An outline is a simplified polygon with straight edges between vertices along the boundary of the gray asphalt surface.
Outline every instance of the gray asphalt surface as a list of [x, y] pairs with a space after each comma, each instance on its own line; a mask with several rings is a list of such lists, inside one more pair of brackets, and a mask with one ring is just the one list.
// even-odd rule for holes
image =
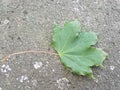
[[64, 66], [60, 62], [59, 57], [49, 55], [41, 54], [30, 53], [18, 55], [12, 57], [6, 62], [0, 62], [0, 90], [120, 90], [120, 0], [0, 0], [0, 56], [1, 58], [11, 53], [16, 52], [27, 50], [37, 50], [55, 52], [50, 45], [53, 29], [54, 22], [61, 25], [66, 21], [77, 19], [80, 21], [82, 25], [86, 27], [88, 31], [93, 31], [99, 34], [99, 40], [96, 46], [104, 49], [109, 55], [108, 59], [104, 60], [104, 68], [98, 67], [93, 68], [94, 74], [97, 79], [93, 80], [87, 77], [78, 76], [71, 73], [65, 70]]

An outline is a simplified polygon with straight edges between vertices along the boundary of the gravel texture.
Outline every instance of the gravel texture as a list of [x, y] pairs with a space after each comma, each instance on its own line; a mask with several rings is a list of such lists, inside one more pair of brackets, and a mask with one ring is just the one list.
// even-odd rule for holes
[[65, 70], [64, 66], [60, 62], [59, 57], [51, 55], [43, 54], [30, 53], [13, 56], [7, 61], [0, 61], [0, 90], [119, 90], [120, 88], [120, 0], [0, 0], [0, 58], [1, 58], [11, 53], [16, 52], [27, 50], [37, 50], [55, 52], [50, 46], [51, 38], [53, 30], [54, 23], [62, 25], [66, 21], [77, 19], [81, 22], [82, 25], [86, 27], [88, 31], [93, 31], [99, 34], [99, 40], [96, 46], [104, 49], [109, 55], [108, 59], [104, 60], [104, 67], [94, 67], [93, 69], [96, 80], [93, 80], [87, 77], [78, 76], [71, 73]]

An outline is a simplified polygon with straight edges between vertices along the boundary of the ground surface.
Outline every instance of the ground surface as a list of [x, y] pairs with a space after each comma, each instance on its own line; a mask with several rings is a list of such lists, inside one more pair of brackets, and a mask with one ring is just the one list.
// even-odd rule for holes
[[77, 19], [86, 27], [88, 31], [94, 31], [99, 34], [99, 41], [97, 47], [103, 48], [109, 55], [108, 59], [104, 63], [105, 68], [93, 68], [96, 79], [92, 80], [87, 77], [76, 76], [71, 73], [66, 71], [63, 66], [60, 62], [59, 58], [54, 56], [39, 54], [24, 54], [11, 57], [6, 63], [1, 61], [0, 66], [0, 90], [120, 90], [120, 0], [0, 0], [0, 56], [1, 58], [11, 53], [26, 50], [41, 50], [54, 52], [50, 45], [53, 28], [53, 24], [56, 23], [62, 25], [65, 21]]

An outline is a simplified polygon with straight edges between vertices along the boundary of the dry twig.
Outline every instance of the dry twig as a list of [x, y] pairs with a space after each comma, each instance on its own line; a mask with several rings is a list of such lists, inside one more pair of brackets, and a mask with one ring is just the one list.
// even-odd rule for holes
[[34, 50], [31, 50], [27, 51], [23, 51], [10, 54], [6, 56], [1, 60], [6, 61], [11, 57], [15, 55], [18, 55], [26, 53], [33, 53], [46, 54], [53, 55], [57, 56], [55, 55], [59, 56], [57, 55], [59, 54], [50, 52], [40, 51]]

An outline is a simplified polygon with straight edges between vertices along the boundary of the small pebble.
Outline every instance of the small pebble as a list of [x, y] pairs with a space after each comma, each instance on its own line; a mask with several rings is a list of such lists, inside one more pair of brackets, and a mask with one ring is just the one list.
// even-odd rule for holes
[[37, 69], [41, 68], [43, 64], [41, 63], [43, 62], [35, 62], [33, 65], [35, 69]]
[[29, 82], [28, 77], [25, 75], [22, 76], [18, 78], [16, 78], [17, 81], [18, 79], [21, 83], [25, 81]]
[[2, 90], [1, 86], [0, 89], [1, 90]]
[[6, 20], [5, 19], [3, 23], [5, 24], [8, 24], [9, 22], [9, 20], [7, 19]]
[[110, 70], [114, 71], [113, 70], [116, 68], [114, 66], [110, 66]]
[[12, 70], [9, 66], [10, 65], [3, 64], [1, 67], [1, 72], [5, 73]]
[[62, 78], [57, 80], [58, 88], [62, 90], [63, 90], [69, 87], [70, 86], [69, 81], [67, 78]]

